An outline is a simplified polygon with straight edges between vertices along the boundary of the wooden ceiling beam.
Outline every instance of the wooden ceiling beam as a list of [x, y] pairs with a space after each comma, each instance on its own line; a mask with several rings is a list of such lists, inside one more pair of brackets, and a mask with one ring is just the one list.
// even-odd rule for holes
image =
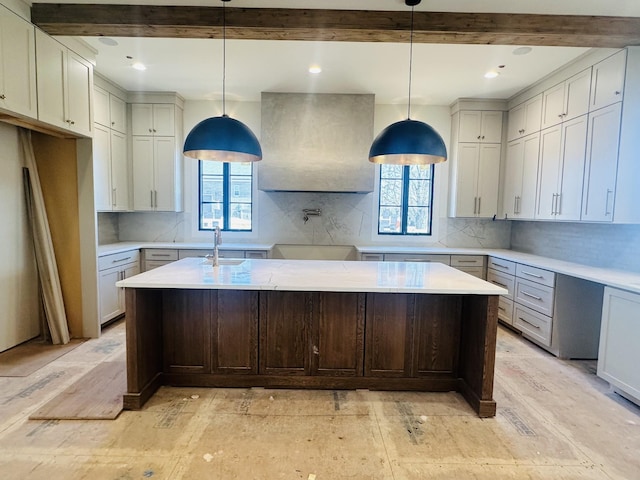
[[[640, 18], [591, 16], [483, 13], [415, 12], [414, 23], [414, 41], [421, 43], [538, 45], [542, 46], [621, 47], [640, 44]], [[192, 38], [222, 38], [222, 7], [81, 4], [54, 4], [32, 3], [32, 22], [51, 35]], [[408, 12], [391, 11], [250, 8], [226, 7], [227, 38], [236, 39], [317, 41], [382, 42], [408, 42], [411, 17]]]

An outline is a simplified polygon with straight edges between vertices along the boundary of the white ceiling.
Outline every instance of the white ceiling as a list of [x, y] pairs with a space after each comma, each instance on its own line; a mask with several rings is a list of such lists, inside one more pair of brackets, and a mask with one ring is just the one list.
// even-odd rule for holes
[[[408, 44], [227, 40], [226, 95], [230, 100], [259, 100], [261, 92], [375, 93], [377, 103], [403, 103], [407, 101], [408, 84], [409, 49]], [[507, 98], [587, 51], [582, 48], [550, 47], [534, 47], [530, 54], [522, 56], [512, 55], [515, 46], [456, 45], [435, 45], [415, 44], [414, 49], [412, 103], [439, 105], [448, 105], [457, 98], [468, 97]], [[220, 99], [222, 88], [222, 44], [221, 40], [128, 38], [114, 38], [118, 43], [116, 47], [103, 45], [95, 38], [86, 37], [86, 41], [98, 51], [96, 70], [128, 91], [175, 91], [188, 99]], [[492, 12], [640, 16], [640, 0], [486, 0], [425, 0], [415, 10], [429, 11]], [[235, 0], [227, 5], [232, 7], [317, 8], [388, 10], [408, 10], [403, 0]], [[195, 5], [221, 6], [220, 0], [192, 0], [185, 2], [166, 0], [67, 0], [38, 0], [42, 3], [85, 3]], [[487, 70], [495, 69], [504, 64], [497, 79], [488, 80], [482, 77]], [[144, 73], [130, 68], [133, 61], [142, 61], [148, 68]], [[307, 70], [311, 64], [319, 64], [323, 70], [319, 75], [310, 75]]]

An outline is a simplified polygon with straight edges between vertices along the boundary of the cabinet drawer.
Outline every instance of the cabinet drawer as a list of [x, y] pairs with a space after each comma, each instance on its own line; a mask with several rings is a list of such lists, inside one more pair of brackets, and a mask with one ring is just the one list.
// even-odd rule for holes
[[487, 281], [497, 285], [508, 290], [508, 295], [503, 296], [512, 300], [514, 292], [515, 286], [515, 277], [511, 275], [504, 274], [489, 268], [487, 271]]
[[268, 255], [266, 250], [249, 250], [245, 251], [245, 258], [252, 259], [264, 259], [268, 258]]
[[178, 255], [178, 259], [198, 257], [199, 258], [203, 258], [207, 255], [213, 255], [213, 249], [186, 249], [184, 250], [179, 250]]
[[454, 267], [484, 267], [485, 263], [485, 256], [479, 255], [451, 255], [450, 260], [450, 265]]
[[409, 262], [435, 262], [450, 265], [450, 256], [448, 255], [415, 254], [384, 254], [384, 261]]
[[129, 263], [134, 263], [139, 261], [140, 255], [139, 250], [133, 250], [114, 254], [105, 255], [98, 258], [98, 266], [99, 272], [108, 268], [120, 266]]
[[459, 266], [457, 267], [453, 267], [455, 268], [471, 275], [484, 280], [485, 278], [484, 266]]
[[555, 273], [550, 271], [522, 264], [517, 264], [516, 271], [516, 276], [522, 278], [541, 284], [551, 287], [555, 287]]
[[520, 278], [516, 278], [515, 299], [517, 303], [525, 305], [545, 315], [552, 316], [554, 307], [554, 289], [550, 287], [525, 280]]
[[244, 258], [244, 251], [242, 250], [219, 250], [219, 258]]
[[510, 300], [503, 296], [500, 296], [499, 300], [498, 311], [498, 318], [509, 325], [513, 325], [513, 312], [514, 304], [512, 300]]
[[525, 334], [538, 341], [543, 345], [550, 346], [551, 344], [552, 321], [550, 317], [539, 313], [526, 307], [516, 304], [513, 321], [513, 325], [519, 329]]
[[145, 260], [144, 265], [145, 271], [148, 271], [162, 266], [170, 263], [173, 261], [152, 260]]
[[178, 250], [174, 249], [144, 249], [144, 259], [147, 260], [173, 261], [178, 260]]
[[500, 272], [509, 274], [514, 276], [516, 272], [516, 263], [498, 258], [493, 257], [489, 257], [488, 262], [488, 267]]
[[384, 257], [384, 255], [380, 253], [362, 253], [360, 257], [361, 261], [383, 261]]

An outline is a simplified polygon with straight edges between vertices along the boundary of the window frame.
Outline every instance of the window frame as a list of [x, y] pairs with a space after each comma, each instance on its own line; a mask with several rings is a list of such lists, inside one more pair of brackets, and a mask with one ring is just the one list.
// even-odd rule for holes
[[380, 210], [388, 205], [381, 205], [382, 196], [383, 165], [380, 165], [378, 176], [378, 192], [377, 227], [376, 231], [377, 235], [407, 237], [433, 237], [434, 233], [433, 228], [434, 201], [436, 185], [435, 178], [435, 164], [429, 164], [430, 170], [429, 180], [430, 184], [429, 195], [429, 202], [427, 206], [429, 208], [428, 225], [428, 233], [414, 232], [416, 233], [408, 232], [408, 214], [410, 206], [409, 201], [410, 184], [412, 180], [425, 180], [420, 178], [410, 179], [410, 173], [411, 165], [402, 165], [402, 173], [401, 180], [402, 184], [401, 203], [399, 206], [401, 210], [401, 227], [399, 232], [386, 232], [380, 231]]
[[[252, 163], [249, 163], [251, 173], [248, 175], [243, 175], [231, 174], [231, 162], [222, 162], [223, 169], [222, 174], [223, 189], [222, 202], [203, 202], [202, 193], [203, 181], [202, 183], [203, 167], [203, 160], [198, 160], [197, 190], [198, 192], [197, 198], [198, 210], [197, 227], [199, 232], [208, 232], [213, 231], [213, 228], [203, 228], [202, 223], [202, 213], [204, 204], [215, 204], [222, 203], [223, 217], [223, 223], [220, 227], [222, 231], [227, 232], [252, 233], [254, 226], [254, 168]], [[232, 202], [230, 197], [231, 189], [231, 180], [234, 175], [242, 177], [250, 177], [250, 202]], [[230, 228], [231, 218], [231, 207], [234, 203], [246, 205], [249, 205], [251, 222], [251, 228], [247, 229]]]

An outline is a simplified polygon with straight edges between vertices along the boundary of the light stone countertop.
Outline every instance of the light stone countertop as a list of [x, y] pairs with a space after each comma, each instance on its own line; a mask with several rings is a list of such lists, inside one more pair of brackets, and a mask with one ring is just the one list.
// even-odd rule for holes
[[[173, 242], [119, 242], [119, 243], [100, 245], [98, 247], [98, 257], [106, 255], [120, 253], [128, 251], [143, 249], [178, 249], [191, 250], [195, 249], [212, 250], [214, 244], [199, 242], [195, 243]], [[230, 243], [222, 243], [219, 247], [220, 251], [231, 250], [254, 250], [269, 251], [273, 249], [273, 244], [250, 244], [244, 243], [240, 244]]]
[[312, 260], [247, 259], [235, 264], [224, 263], [217, 267], [199, 258], [186, 258], [117, 282], [115, 286], [129, 288], [213, 289], [305, 291], [408, 293], [490, 295], [506, 294], [507, 290], [445, 265], [436, 263], [331, 261]]

